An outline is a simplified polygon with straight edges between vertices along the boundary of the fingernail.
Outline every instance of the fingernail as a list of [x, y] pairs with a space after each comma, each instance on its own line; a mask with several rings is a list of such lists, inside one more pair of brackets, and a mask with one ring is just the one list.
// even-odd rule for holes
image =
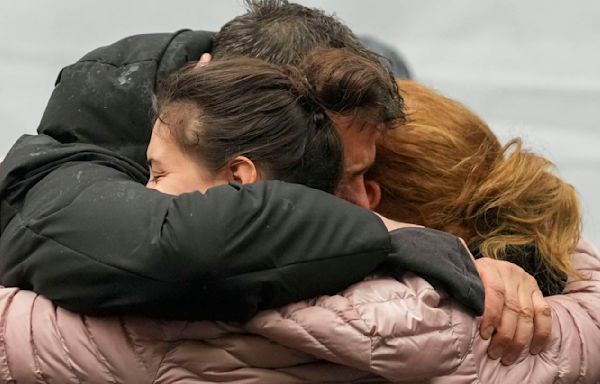
[[488, 355], [491, 359], [496, 360], [500, 358], [502, 354], [503, 351], [502, 348], [495, 347], [497, 348], [490, 348], [488, 351]]
[[516, 356], [511, 354], [503, 357], [501, 362], [505, 365], [510, 365], [514, 363], [516, 359]]
[[492, 335], [494, 331], [494, 327], [492, 326], [488, 326], [488, 327], [484, 329], [482, 334], [482, 338], [486, 340], [489, 339]]

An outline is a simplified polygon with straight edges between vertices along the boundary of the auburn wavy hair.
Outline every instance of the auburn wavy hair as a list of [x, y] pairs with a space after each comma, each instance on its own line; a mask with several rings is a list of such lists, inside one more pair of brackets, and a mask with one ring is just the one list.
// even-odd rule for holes
[[415, 82], [402, 80], [398, 85], [406, 107], [406, 121], [385, 134], [378, 144], [376, 164], [367, 177], [379, 183], [382, 192], [381, 201], [376, 211], [395, 220], [414, 223], [449, 232], [463, 238], [476, 255], [511, 261], [517, 263], [535, 277], [546, 295], [561, 293], [567, 275], [578, 276], [571, 263], [570, 255], [579, 239], [581, 226], [579, 199], [574, 188], [553, 173], [553, 165], [547, 159], [524, 149], [520, 139], [513, 139], [503, 146], [487, 125], [477, 116], [461, 104]]

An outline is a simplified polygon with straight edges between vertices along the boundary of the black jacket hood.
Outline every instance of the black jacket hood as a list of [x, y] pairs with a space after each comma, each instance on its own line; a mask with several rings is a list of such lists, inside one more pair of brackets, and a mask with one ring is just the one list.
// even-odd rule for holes
[[86, 143], [100, 146], [132, 159], [142, 166], [145, 166], [145, 150], [150, 138], [153, 117], [151, 101], [153, 93], [160, 82], [170, 73], [181, 67], [186, 63], [198, 59], [202, 53], [211, 51], [213, 32], [182, 30], [175, 33], [169, 33], [138, 35], [125, 38], [113, 44], [99, 48], [87, 54], [75, 63], [62, 69], [56, 81], [56, 85], [39, 125], [38, 132], [52, 137], [62, 143]]

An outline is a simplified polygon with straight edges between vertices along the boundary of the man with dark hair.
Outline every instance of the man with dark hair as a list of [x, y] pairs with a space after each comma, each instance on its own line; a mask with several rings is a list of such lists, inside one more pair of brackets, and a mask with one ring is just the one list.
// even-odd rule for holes
[[[275, 64], [297, 65], [314, 48], [344, 48], [381, 66], [388, 72], [392, 86], [398, 96], [389, 99], [394, 105], [383, 106], [391, 110], [402, 109], [402, 99], [398, 94], [394, 76], [386, 59], [367, 49], [348, 27], [332, 16], [326, 15], [324, 11], [281, 0], [268, 0], [258, 1], [246, 0], [247, 12], [229, 21], [215, 34], [211, 54], [213, 59], [218, 59], [235, 56], [256, 57]], [[339, 116], [333, 116], [340, 135], [345, 145], [345, 170], [336, 195], [361, 207], [370, 208], [379, 191], [373, 185], [364, 181], [364, 175], [375, 161], [375, 141], [387, 124], [375, 125], [360, 116], [356, 119]], [[400, 113], [389, 113], [397, 118]]]
[[[203, 195], [199, 193], [170, 196], [143, 188], [148, 176], [144, 157], [151, 131], [151, 96], [156, 84], [178, 68], [210, 51], [213, 34], [201, 31], [181, 31], [177, 33], [133, 36], [96, 50], [61, 71], [36, 136], [23, 136], [9, 152], [0, 170], [0, 284], [31, 289], [72, 310], [90, 314], [138, 313], [171, 318], [246, 319], [258, 310], [322, 294], [332, 294], [372, 273], [384, 260], [399, 269], [408, 267], [444, 285], [456, 298], [479, 313], [482, 308], [482, 289], [468, 256], [454, 255], [456, 260], [462, 259], [466, 266], [448, 264], [448, 249], [425, 253], [415, 244], [398, 253], [393, 244], [414, 244], [400, 231], [394, 232], [392, 242], [382, 221], [370, 212], [306, 187], [275, 182], [217, 187]], [[372, 65], [383, 65], [379, 57], [366, 50], [346, 26], [322, 12], [282, 1], [258, 1], [249, 3], [249, 12], [227, 24], [215, 43], [215, 58], [250, 48], [254, 55], [270, 60], [299, 60], [293, 50], [303, 53], [315, 47], [343, 47], [371, 59]], [[375, 159], [375, 142], [388, 121], [371, 121], [366, 116], [332, 115], [344, 147], [344, 176], [336, 194], [366, 208], [379, 191], [362, 178]], [[518, 289], [515, 276], [501, 275], [502, 267], [483, 270], [483, 274], [499, 276], [489, 284], [488, 309], [483, 325], [502, 326], [502, 351], [515, 337], [517, 346], [531, 336], [531, 328], [517, 329], [516, 312], [532, 309], [531, 296]], [[535, 317], [537, 329], [547, 330], [549, 315]], [[504, 283], [507, 288], [509, 306], [503, 306]], [[545, 309], [544, 305], [536, 305], [536, 313]], [[400, 109], [400, 104], [383, 106]]]
[[254, 1], [246, 0], [247, 12], [226, 23], [214, 36], [211, 54], [214, 59], [237, 55], [259, 58], [272, 63], [297, 65], [305, 55], [315, 48], [346, 48], [354, 53], [372, 60], [381, 60], [390, 64], [392, 78], [410, 79], [410, 72], [405, 62], [392, 47], [372, 37], [359, 38], [345, 25], [336, 18], [320, 10], [280, 0]]

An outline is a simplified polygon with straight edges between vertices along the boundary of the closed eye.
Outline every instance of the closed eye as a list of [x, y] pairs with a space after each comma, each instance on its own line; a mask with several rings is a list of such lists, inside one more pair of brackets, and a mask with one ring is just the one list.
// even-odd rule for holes
[[149, 182], [153, 182], [154, 183], [158, 182], [161, 178], [165, 176], [164, 174], [160, 174], [155, 172], [153, 174], [152, 170], [150, 173], [150, 177]]

